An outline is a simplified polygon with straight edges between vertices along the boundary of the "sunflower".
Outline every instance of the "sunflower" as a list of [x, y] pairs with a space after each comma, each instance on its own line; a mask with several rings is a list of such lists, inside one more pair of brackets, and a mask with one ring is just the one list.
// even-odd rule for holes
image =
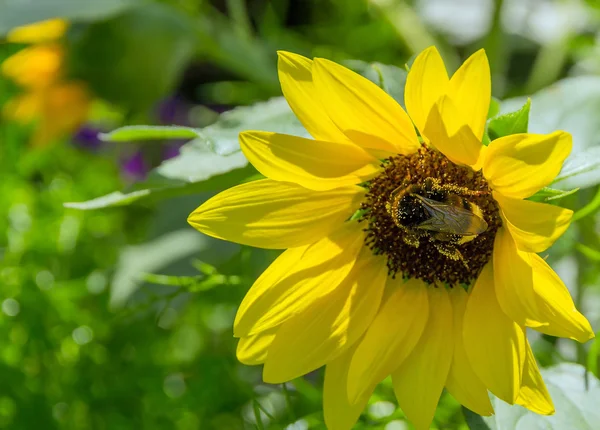
[[68, 25], [63, 19], [52, 19], [13, 29], [7, 36], [7, 41], [14, 43], [32, 44], [6, 59], [1, 66], [1, 72], [25, 90], [22, 94], [8, 101], [3, 108], [4, 115], [8, 118], [24, 124], [37, 123], [32, 140], [33, 145], [43, 145], [72, 132], [84, 122], [88, 115], [90, 104], [90, 95], [84, 83], [64, 79], [65, 49], [58, 41], [63, 37]]
[[251, 246], [285, 250], [254, 283], [241, 304], [235, 320], [234, 335], [240, 338], [236, 356], [249, 365], [264, 364], [263, 379], [269, 383], [284, 383], [325, 365], [324, 402], [325, 421], [329, 429], [349, 429], [356, 422], [376, 385], [390, 375], [399, 406], [417, 429], [429, 429], [443, 388], [466, 407], [483, 416], [494, 414], [487, 391], [508, 403], [521, 405], [542, 415], [555, 412], [525, 334], [525, 328], [585, 342], [594, 336], [588, 321], [577, 310], [563, 282], [540, 255], [568, 228], [573, 211], [526, 199], [552, 182], [571, 150], [571, 136], [562, 130], [549, 134], [514, 134], [482, 145], [491, 95], [489, 63], [483, 49], [472, 55], [449, 79], [439, 52], [433, 46], [417, 56], [406, 80], [405, 103], [408, 113], [373, 82], [333, 62], [318, 58], [312, 60], [287, 52], [279, 52], [278, 72], [284, 96], [313, 139], [251, 130], [240, 134], [241, 147], [248, 160], [267, 178], [236, 186], [213, 197], [189, 215], [189, 224], [207, 235]]

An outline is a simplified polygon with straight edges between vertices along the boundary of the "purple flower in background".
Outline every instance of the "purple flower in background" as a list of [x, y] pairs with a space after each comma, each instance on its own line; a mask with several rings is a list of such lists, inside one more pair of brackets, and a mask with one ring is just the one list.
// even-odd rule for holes
[[131, 155], [122, 162], [121, 165], [122, 171], [128, 180], [135, 181], [144, 180], [149, 171], [149, 167], [147, 163], [141, 150], [137, 150]]
[[170, 141], [169, 143], [165, 145], [163, 150], [162, 153], [163, 160], [165, 160], [178, 156], [180, 152], [181, 147], [185, 144], [186, 141]]
[[[190, 126], [189, 112], [192, 107], [193, 106], [176, 96], [172, 96], [159, 103], [156, 110], [158, 122], [167, 125], [173, 125]], [[162, 159], [166, 160], [174, 157], [180, 154], [180, 149], [186, 142], [186, 140], [171, 140], [166, 142], [162, 151]]]
[[[188, 140], [171, 140], [160, 143], [160, 147], [153, 145], [149, 147], [132, 142], [127, 145], [118, 145], [100, 140], [99, 135], [104, 132], [111, 131], [90, 124], [81, 127], [73, 137], [73, 143], [81, 148], [95, 152], [105, 148], [109, 153], [112, 147], [116, 150], [122, 173], [126, 182], [134, 182], [144, 180], [152, 168], [156, 167], [162, 161], [178, 156], [181, 148]], [[154, 110], [154, 123], [164, 125], [176, 125], [194, 127], [202, 127], [214, 121], [216, 115], [231, 109], [231, 106], [219, 105], [194, 105], [177, 96], [171, 96], [157, 103]], [[196, 108], [196, 115], [192, 114]]]
[[209, 105], [207, 105], [205, 106], [216, 112], [220, 114], [230, 110], [234, 107], [233, 106], [217, 104], [213, 104]]
[[189, 125], [189, 120], [188, 115], [191, 106], [180, 98], [176, 96], [172, 96], [161, 101], [156, 108], [157, 119], [158, 123], [168, 125]]
[[89, 150], [93, 151], [97, 151], [103, 146], [103, 142], [99, 138], [100, 130], [94, 127], [88, 125], [84, 125], [79, 129], [73, 137], [73, 141], [76, 145]]

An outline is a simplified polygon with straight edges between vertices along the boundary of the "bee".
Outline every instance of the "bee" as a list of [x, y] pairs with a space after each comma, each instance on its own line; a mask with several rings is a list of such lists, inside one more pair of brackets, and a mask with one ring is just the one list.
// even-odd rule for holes
[[386, 207], [388, 213], [395, 223], [404, 233], [402, 238], [405, 243], [414, 247], [419, 247], [422, 240], [429, 240], [441, 254], [453, 260], [460, 260], [466, 265], [458, 246], [473, 240], [488, 229], [488, 225], [481, 210], [476, 204], [469, 201], [466, 197], [485, 193], [454, 186], [441, 185], [438, 179], [427, 178], [422, 186], [416, 185], [401, 185], [392, 192]]

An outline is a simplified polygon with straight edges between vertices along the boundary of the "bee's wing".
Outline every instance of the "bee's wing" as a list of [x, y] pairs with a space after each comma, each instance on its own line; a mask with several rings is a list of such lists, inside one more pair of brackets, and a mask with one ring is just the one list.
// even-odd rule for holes
[[481, 218], [470, 211], [450, 204], [440, 202], [417, 195], [414, 195], [420, 199], [424, 207], [430, 216], [429, 219], [419, 224], [417, 228], [442, 232], [464, 236], [470, 236], [477, 235], [484, 232], [487, 228], [487, 223]]

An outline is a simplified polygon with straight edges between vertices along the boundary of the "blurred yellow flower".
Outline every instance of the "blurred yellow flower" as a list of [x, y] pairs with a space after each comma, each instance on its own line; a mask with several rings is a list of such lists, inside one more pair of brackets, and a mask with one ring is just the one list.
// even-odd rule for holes
[[64, 58], [64, 52], [61, 46], [57, 44], [46, 44], [44, 45], [38, 45], [25, 48], [8, 58], [2, 63], [1, 68], [3, 75], [14, 81], [14, 82], [23, 87], [34, 90], [49, 87], [59, 80]]
[[89, 110], [91, 97], [84, 83], [66, 80], [64, 73], [64, 48], [58, 41], [65, 33], [68, 24], [63, 20], [55, 19], [16, 28], [7, 35], [8, 42], [23, 43], [34, 43], [34, 45], [23, 49], [5, 60], [0, 67], [2, 74], [13, 81], [24, 89], [24, 93], [7, 102], [3, 109], [4, 116], [15, 121], [27, 124], [35, 122], [36, 126], [32, 140], [33, 145], [43, 145], [71, 133], [86, 120]]
[[8, 42], [19, 43], [26, 43], [31, 44], [36, 43], [40, 43], [57, 40], [63, 37], [66, 31], [68, 26], [67, 22], [58, 18], [48, 20], [36, 23], [15, 28], [8, 33], [6, 38]]
[[525, 335], [525, 328], [585, 342], [594, 336], [587, 319], [577, 311], [565, 285], [537, 253], [545, 250], [567, 229], [573, 212], [556, 206], [525, 200], [552, 182], [571, 150], [571, 136], [562, 130], [548, 135], [520, 134], [502, 137], [483, 147], [482, 142], [491, 95], [490, 70], [484, 51], [473, 54], [450, 79], [438, 51], [432, 47], [419, 54], [409, 72], [404, 93], [407, 112], [374, 83], [331, 61], [280, 52], [278, 73], [286, 101], [315, 140], [267, 132], [251, 131], [240, 134], [241, 147], [248, 159], [267, 179], [239, 185], [208, 200], [190, 215], [188, 223], [207, 235], [261, 248], [286, 249], [262, 274], [243, 299], [235, 320], [234, 335], [240, 338], [237, 356], [245, 364], [264, 364], [263, 379], [270, 384], [289, 381], [325, 365], [324, 412], [328, 429], [350, 429], [359, 417], [376, 385], [390, 374], [399, 406], [418, 430], [429, 429], [443, 388], [463, 405], [481, 415], [494, 414], [487, 390], [510, 404], [518, 404], [540, 414], [553, 414], [554, 408]]

